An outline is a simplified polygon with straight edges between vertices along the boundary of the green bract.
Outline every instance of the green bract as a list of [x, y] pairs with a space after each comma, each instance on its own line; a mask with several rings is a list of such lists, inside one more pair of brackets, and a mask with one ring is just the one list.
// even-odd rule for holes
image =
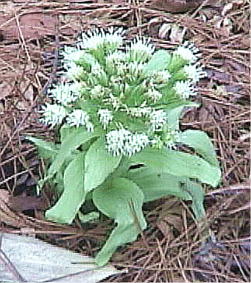
[[[59, 131], [60, 142], [56, 144], [31, 137], [29, 139], [37, 145], [41, 157], [48, 160], [48, 168], [44, 179], [39, 182], [40, 187], [48, 181], [54, 185], [60, 196], [55, 205], [45, 213], [48, 220], [71, 224], [78, 212], [81, 219], [94, 219], [90, 215], [97, 217], [94, 206], [101, 212], [115, 221], [117, 225], [96, 258], [97, 264], [102, 265], [108, 261], [118, 246], [133, 241], [146, 226], [142, 210], [143, 203], [169, 195], [173, 195], [185, 200], [191, 200], [193, 212], [198, 220], [205, 216], [203, 205], [203, 190], [200, 182], [216, 187], [219, 183], [221, 174], [213, 145], [207, 135], [201, 131], [189, 130], [183, 132], [179, 131], [179, 119], [184, 107], [198, 106], [187, 99], [196, 95], [196, 84], [205, 74], [198, 62], [198, 49], [188, 42], [171, 53], [165, 50], [156, 50], [148, 39], [138, 37], [126, 46], [122, 29], [113, 29], [96, 30], [83, 33], [74, 47], [65, 47], [62, 53], [64, 83], [55, 85], [47, 92], [53, 103], [42, 106], [42, 122], [52, 127], [56, 126]], [[192, 148], [196, 154], [192, 155], [178, 150], [182, 144]]]

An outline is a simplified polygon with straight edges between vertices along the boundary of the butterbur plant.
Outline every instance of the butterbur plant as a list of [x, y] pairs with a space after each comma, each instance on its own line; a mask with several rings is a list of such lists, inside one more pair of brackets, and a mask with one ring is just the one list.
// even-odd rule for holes
[[[192, 43], [186, 43], [172, 52], [161, 49], [157, 50], [147, 38], [137, 37], [129, 43], [125, 43], [124, 32], [120, 29], [112, 28], [107, 30], [97, 29], [82, 34], [74, 47], [67, 46], [61, 51], [63, 68], [63, 82], [53, 85], [48, 92], [51, 102], [43, 105], [41, 122], [58, 130], [58, 141], [54, 143], [31, 137], [28, 138], [37, 145], [41, 157], [47, 160], [48, 167], [44, 177], [40, 182], [40, 188], [47, 181], [56, 188], [59, 197], [53, 207], [46, 211], [46, 219], [56, 222], [71, 224], [77, 215], [88, 219], [88, 215], [83, 215], [87, 203], [93, 203], [93, 213], [97, 211], [114, 220], [116, 225], [102, 248], [96, 256], [97, 265], [105, 265], [119, 246], [134, 241], [147, 225], [142, 210], [143, 203], [155, 200], [165, 196], [172, 195], [184, 200], [190, 200], [193, 213], [198, 222], [205, 216], [203, 201], [204, 196], [202, 182], [215, 187], [219, 183], [221, 174], [213, 145], [206, 133], [198, 130], [190, 130], [180, 131], [179, 120], [184, 107], [197, 107], [196, 103], [190, 100], [197, 96], [196, 87], [197, 82], [206, 75], [199, 62], [200, 52]], [[193, 154], [182, 151], [185, 147], [192, 149]]]

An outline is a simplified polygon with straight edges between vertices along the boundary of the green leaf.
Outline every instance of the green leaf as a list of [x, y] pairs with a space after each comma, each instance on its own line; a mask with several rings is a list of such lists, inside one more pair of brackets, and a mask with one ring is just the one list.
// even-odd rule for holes
[[84, 153], [80, 153], [74, 160], [72, 160], [66, 169], [64, 175], [64, 190], [60, 198], [55, 205], [46, 212], [46, 218], [49, 220], [60, 223], [64, 223], [71, 224], [77, 213], [83, 203], [85, 199], [84, 182]]
[[60, 170], [66, 159], [71, 155], [72, 151], [79, 147], [81, 145], [98, 136], [99, 134], [96, 132], [88, 132], [82, 127], [78, 127], [80, 128], [77, 128], [71, 133], [66, 138], [61, 145], [60, 149], [55, 159], [51, 165], [48, 171], [48, 176], [53, 176], [56, 172]]
[[86, 154], [85, 165], [85, 180], [84, 185], [86, 193], [92, 190], [103, 183], [108, 176], [117, 168], [121, 160], [121, 156], [113, 156], [106, 150], [105, 146], [105, 142], [103, 138], [100, 138], [92, 144]]
[[165, 196], [172, 195], [177, 197], [183, 200], [192, 200], [192, 204], [191, 207], [194, 213], [197, 220], [205, 217], [205, 212], [203, 204], [204, 196], [204, 192], [202, 186], [197, 183], [192, 181], [187, 178], [183, 177], [178, 177], [165, 173], [158, 173], [154, 172], [151, 168], [144, 167], [142, 168], [136, 169], [129, 171], [128, 176], [132, 181], [138, 185], [144, 194], [144, 202], [155, 200]]
[[205, 217], [206, 216], [205, 211], [203, 204], [204, 198], [204, 191], [201, 185], [196, 182], [186, 179], [186, 180], [183, 184], [183, 190], [187, 192], [191, 197], [192, 201], [192, 205], [191, 207], [194, 213], [197, 220], [199, 220]]
[[160, 50], [156, 52], [155, 52], [152, 57], [146, 65], [144, 69], [147, 73], [151, 73], [157, 71], [161, 71], [167, 69], [169, 63], [171, 58], [171, 55], [165, 50]]
[[53, 159], [57, 153], [58, 151], [58, 147], [55, 143], [46, 141], [43, 140], [38, 138], [27, 136], [26, 135], [26, 139], [27, 139], [32, 142], [37, 146], [40, 157], [44, 158], [45, 159]]
[[94, 203], [101, 212], [109, 217], [114, 219], [117, 224], [116, 228], [112, 232], [106, 243], [96, 257], [96, 263], [101, 266], [107, 263], [110, 258], [119, 246], [134, 241], [142, 230], [146, 228], [146, 223], [142, 212], [142, 208], [144, 196], [142, 192], [136, 184], [125, 178], [114, 178], [109, 187], [103, 187], [99, 188], [93, 192], [93, 199]]
[[70, 126], [65, 124], [66, 125], [63, 125], [60, 129], [60, 142], [63, 143], [69, 135], [74, 133], [75, 131], [75, 134], [78, 130], [78, 128]]
[[210, 139], [207, 134], [201, 131], [197, 130], [187, 130], [180, 134], [179, 139], [180, 137], [180, 142], [191, 147], [206, 160], [211, 164], [214, 166], [219, 167], [219, 165], [216, 154], [214, 148], [214, 147]]
[[144, 202], [152, 201], [168, 195], [173, 195], [185, 200], [191, 200], [190, 194], [189, 194], [181, 187], [181, 182], [185, 178], [175, 176], [165, 173], [156, 173], [152, 168], [145, 167], [137, 169], [130, 170], [128, 174], [128, 178], [138, 185], [141, 189], [144, 194]]
[[182, 152], [175, 151], [167, 149], [160, 149], [146, 148], [146, 149], [132, 156], [131, 160], [136, 163], [142, 163], [149, 167], [153, 168], [157, 172], [167, 173], [176, 176], [181, 176], [191, 178], [196, 178], [202, 182], [209, 184], [216, 188], [220, 180], [221, 174], [220, 169], [210, 164], [201, 158], [197, 156]]

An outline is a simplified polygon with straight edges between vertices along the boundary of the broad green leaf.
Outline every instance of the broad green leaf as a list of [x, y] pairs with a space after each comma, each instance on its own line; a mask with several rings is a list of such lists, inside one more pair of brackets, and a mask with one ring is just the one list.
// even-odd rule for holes
[[210, 139], [207, 134], [201, 131], [197, 130], [187, 130], [182, 133], [179, 135], [180, 142], [191, 147], [206, 160], [211, 164], [214, 166], [219, 167], [219, 165], [214, 147]]
[[142, 230], [146, 228], [146, 222], [143, 215], [142, 210], [144, 195], [137, 185], [131, 181], [125, 178], [114, 178], [109, 187], [103, 187], [96, 189], [93, 193], [93, 199], [94, 203], [101, 212], [109, 217], [114, 219], [117, 224], [116, 228], [112, 232], [106, 243], [96, 257], [96, 263], [101, 266], [107, 263], [110, 258], [119, 246], [134, 241]]
[[81, 145], [98, 136], [99, 134], [96, 132], [88, 132], [82, 127], [78, 127], [80, 128], [76, 128], [76, 130], [68, 135], [61, 145], [60, 149], [55, 159], [51, 165], [48, 171], [48, 176], [53, 176], [56, 172], [60, 170], [66, 159], [71, 155], [72, 151], [79, 147]]
[[146, 65], [144, 69], [147, 73], [151, 73], [157, 71], [161, 71], [167, 69], [171, 56], [166, 50], [160, 50], [156, 52], [155, 52], [152, 57]]
[[204, 191], [201, 185], [196, 182], [192, 181], [187, 178], [186, 177], [186, 181], [183, 184], [183, 190], [187, 192], [190, 196], [192, 200], [192, 204], [191, 207], [194, 213], [197, 220], [199, 220], [205, 217], [205, 210], [203, 205], [204, 197]]
[[187, 178], [183, 177], [178, 177], [165, 173], [158, 173], [154, 172], [151, 168], [143, 167], [143, 168], [132, 170], [128, 174], [128, 178], [138, 185], [144, 194], [144, 202], [155, 200], [165, 196], [172, 195], [177, 197], [183, 200], [192, 200], [192, 205], [191, 207], [194, 213], [197, 220], [205, 217], [205, 212], [203, 204], [204, 196], [204, 192], [202, 186], [197, 183], [192, 181]]
[[53, 159], [57, 153], [59, 148], [55, 143], [46, 141], [38, 138], [26, 136], [28, 137], [25, 138], [32, 142], [37, 146], [39, 154], [42, 158], [47, 159]]
[[92, 190], [103, 183], [108, 176], [117, 168], [121, 160], [121, 156], [113, 156], [107, 151], [105, 147], [105, 143], [103, 138], [100, 138], [94, 142], [90, 147], [86, 154], [85, 163], [85, 178], [84, 185], [86, 193]]
[[184, 178], [171, 175], [167, 173], [156, 173], [152, 168], [144, 167], [139, 169], [130, 170], [128, 174], [128, 178], [138, 185], [144, 194], [144, 202], [152, 201], [166, 196], [171, 195], [176, 196], [184, 200], [191, 200], [190, 194], [187, 193], [182, 187], [180, 181], [184, 179]]
[[46, 217], [47, 219], [55, 222], [71, 224], [75, 217], [75, 216], [83, 203], [85, 199], [84, 182], [84, 153], [80, 153], [74, 160], [72, 160], [66, 169], [64, 175], [64, 190], [60, 198], [55, 205], [46, 212]]
[[65, 124], [66, 125], [63, 125], [60, 129], [60, 142], [63, 143], [67, 137], [71, 134], [78, 132], [78, 128], [70, 126]]
[[221, 175], [220, 168], [213, 166], [201, 158], [197, 156], [182, 152], [166, 149], [161, 149], [161, 150], [150, 148], [148, 148], [132, 156], [131, 160], [136, 163], [142, 163], [149, 167], [153, 168], [157, 172], [167, 173], [176, 176], [181, 176], [191, 178], [196, 178], [202, 182], [209, 184], [216, 188], [220, 180]]

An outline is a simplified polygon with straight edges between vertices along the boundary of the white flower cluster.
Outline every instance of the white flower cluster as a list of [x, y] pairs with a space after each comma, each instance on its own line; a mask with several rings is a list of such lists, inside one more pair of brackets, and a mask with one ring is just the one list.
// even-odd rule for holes
[[[63, 65], [66, 76], [64, 82], [50, 90], [49, 95], [53, 100], [54, 105], [46, 104], [43, 108], [43, 122], [48, 125], [55, 126], [64, 122], [73, 127], [78, 127], [82, 126], [88, 131], [100, 130], [106, 137], [107, 150], [114, 155], [124, 155], [129, 156], [141, 150], [148, 145], [167, 146], [172, 147], [177, 137], [169, 131], [165, 105], [174, 105], [196, 95], [195, 84], [206, 75], [198, 61], [199, 56], [197, 48], [192, 44], [186, 43], [170, 55], [166, 52], [155, 53], [155, 49], [150, 40], [143, 37], [138, 37], [123, 47], [123, 30], [111, 28], [107, 30], [99, 29], [82, 33], [75, 47], [65, 47], [61, 54], [63, 55]], [[163, 64], [158, 64], [162, 59], [163, 55]]]
[[84, 111], [80, 109], [77, 109], [75, 110], [69, 114], [66, 120], [67, 122], [70, 126], [74, 126], [78, 127], [81, 126], [85, 126], [88, 132], [92, 132], [94, 130], [94, 126], [93, 125], [90, 121], [90, 116]]
[[146, 61], [150, 58], [153, 53], [155, 49], [153, 45], [151, 43], [149, 39], [137, 37], [131, 44], [130, 48], [128, 50], [129, 55], [130, 53], [130, 57], [131, 61], [141, 62], [145, 62]]
[[123, 30], [120, 28], [116, 30], [113, 28], [111, 28], [106, 31], [102, 29], [97, 29], [83, 33], [80, 37], [80, 42], [79, 40], [78, 46], [82, 49], [92, 50], [96, 50], [100, 48], [105, 47], [112, 51], [117, 49], [118, 47], [122, 45], [123, 41]]
[[202, 78], [206, 77], [207, 75], [207, 74], [199, 64], [191, 64], [184, 66], [184, 71], [187, 75], [190, 80], [194, 83], [196, 83]]
[[107, 149], [112, 155], [116, 156], [120, 155], [131, 156], [136, 153], [140, 151], [148, 145], [149, 145], [150, 141], [147, 135], [138, 133], [133, 133], [128, 130], [124, 129], [119, 129], [121, 130], [114, 130], [107, 133], [106, 137], [106, 141]]
[[165, 124], [166, 126], [167, 120], [167, 115], [165, 111], [163, 110], [156, 110], [152, 112], [151, 112], [149, 116], [150, 120], [150, 123], [151, 129], [154, 133], [156, 131], [161, 131], [163, 128]]
[[190, 97], [191, 96], [196, 96], [197, 94], [192, 83], [189, 81], [179, 81], [175, 83], [174, 88], [176, 92], [181, 98], [186, 99]]
[[106, 129], [109, 123], [112, 121], [113, 117], [112, 112], [110, 110], [106, 109], [102, 109], [98, 110], [98, 115], [101, 123], [104, 129]]
[[41, 122], [47, 125], [51, 125], [52, 127], [58, 125], [60, 125], [65, 117], [67, 116], [67, 113], [66, 109], [62, 106], [57, 104], [45, 104], [42, 108], [41, 112], [43, 113], [43, 118], [40, 119]]
[[49, 95], [49, 96], [59, 103], [65, 106], [75, 101], [79, 98], [80, 94], [80, 88], [81, 88], [79, 83], [62, 83], [57, 85], [52, 89], [48, 91]]
[[197, 61], [199, 53], [199, 49], [196, 47], [191, 43], [185, 42], [183, 46], [179, 46], [175, 52], [173, 53], [179, 56], [183, 59], [189, 62], [189, 63], [193, 63]]
[[154, 101], [152, 102], [156, 102], [162, 98], [162, 93], [158, 91], [153, 88], [152, 88], [148, 90], [146, 94], [146, 96], [150, 98], [152, 100]]

